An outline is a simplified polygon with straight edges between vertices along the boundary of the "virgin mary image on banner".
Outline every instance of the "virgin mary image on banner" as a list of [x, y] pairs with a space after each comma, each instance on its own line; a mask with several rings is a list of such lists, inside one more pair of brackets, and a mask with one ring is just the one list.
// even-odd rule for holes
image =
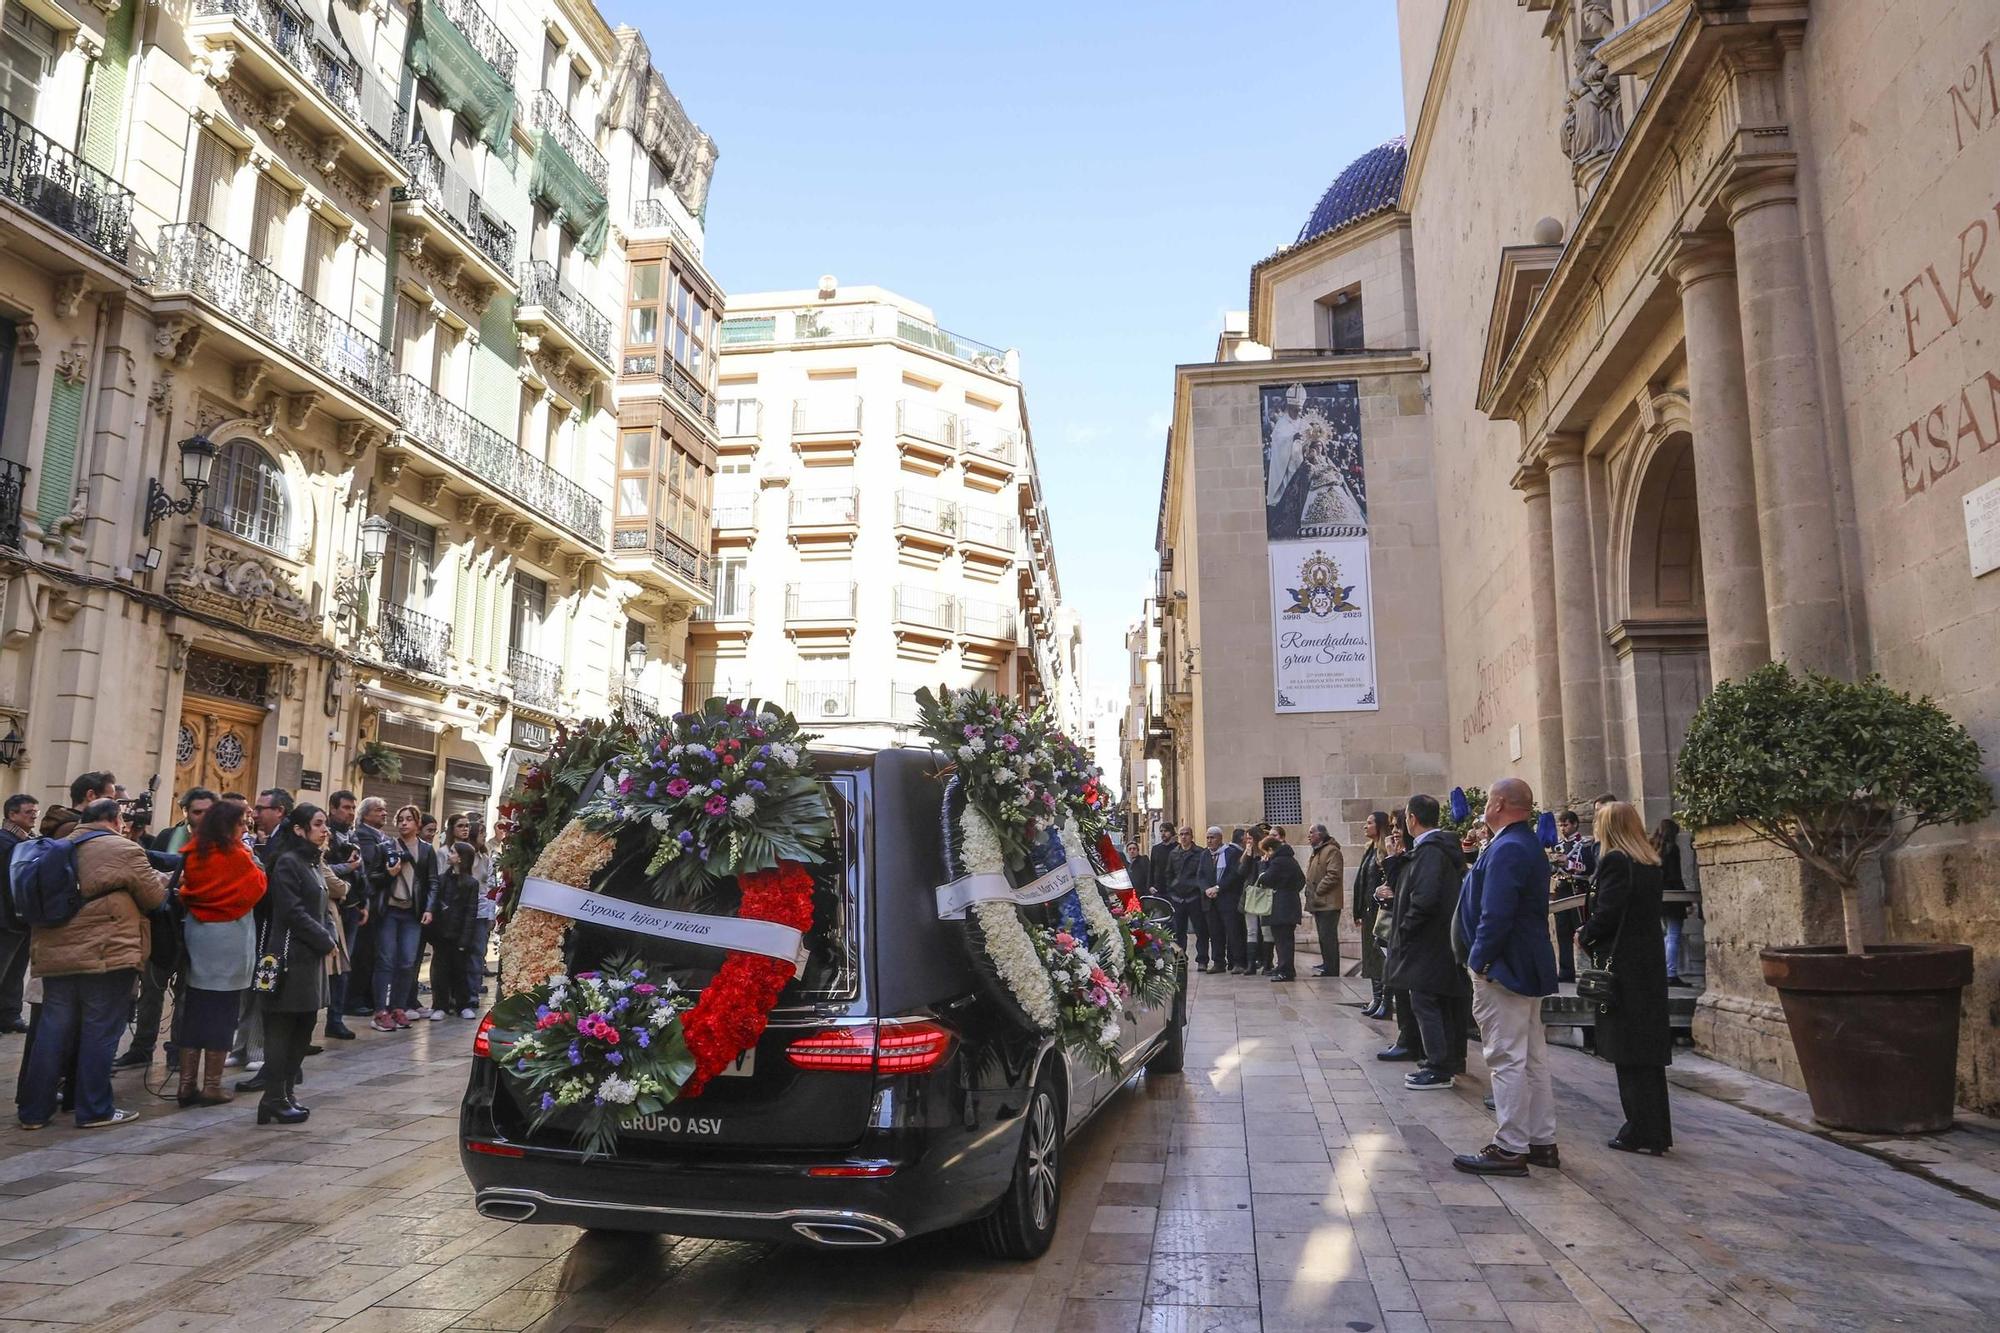
[[1367, 533], [1367, 504], [1357, 387], [1353, 381], [1266, 387], [1260, 390], [1268, 540], [1280, 541], [1320, 537], [1355, 537]]

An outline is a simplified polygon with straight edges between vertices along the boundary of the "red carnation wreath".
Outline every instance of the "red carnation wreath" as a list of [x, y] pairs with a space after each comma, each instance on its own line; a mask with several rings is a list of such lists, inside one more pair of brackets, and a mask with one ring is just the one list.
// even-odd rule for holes
[[[679, 1092], [682, 1097], [697, 1097], [710, 1080], [758, 1042], [781, 992], [795, 974], [792, 963], [758, 954], [732, 951], [681, 1022], [686, 1042], [695, 1059], [695, 1071]], [[773, 922], [805, 932], [812, 927], [813, 878], [796, 862], [784, 861], [777, 868], [738, 875], [742, 896], [738, 917]]]

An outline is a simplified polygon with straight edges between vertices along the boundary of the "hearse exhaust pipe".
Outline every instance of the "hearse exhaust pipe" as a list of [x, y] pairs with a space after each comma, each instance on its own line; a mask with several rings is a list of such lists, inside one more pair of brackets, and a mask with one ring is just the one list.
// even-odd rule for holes
[[489, 1196], [477, 1200], [477, 1211], [485, 1217], [512, 1222], [526, 1222], [533, 1218], [538, 1209], [534, 1202], [516, 1197], [500, 1196]]
[[806, 1239], [824, 1247], [843, 1248], [878, 1246], [890, 1244], [892, 1237], [872, 1227], [846, 1222], [800, 1222], [793, 1222], [793, 1230]]

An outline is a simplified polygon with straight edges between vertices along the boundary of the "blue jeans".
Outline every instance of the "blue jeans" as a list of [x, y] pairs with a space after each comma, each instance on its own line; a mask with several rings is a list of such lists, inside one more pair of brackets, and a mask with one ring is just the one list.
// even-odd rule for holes
[[113, 1114], [112, 1063], [130, 1011], [136, 971], [125, 969], [106, 973], [62, 975], [42, 978], [44, 993], [34, 1045], [30, 1053], [19, 1115], [22, 1124], [46, 1124], [57, 1111], [57, 1083], [74, 1070], [73, 1105], [78, 1125], [107, 1119]]
[[1673, 976], [1680, 976], [1681, 948], [1684, 920], [1669, 917], [1663, 920], [1665, 939], [1665, 958], [1668, 975]]
[[483, 918], [476, 921], [473, 943], [466, 957], [466, 984], [465, 994], [473, 1007], [478, 1007], [485, 980], [485, 962], [491, 933], [494, 923], [492, 919]]
[[420, 920], [413, 911], [388, 907], [384, 912], [376, 944], [374, 978], [378, 1012], [400, 1004], [403, 996], [414, 987], [421, 932]]

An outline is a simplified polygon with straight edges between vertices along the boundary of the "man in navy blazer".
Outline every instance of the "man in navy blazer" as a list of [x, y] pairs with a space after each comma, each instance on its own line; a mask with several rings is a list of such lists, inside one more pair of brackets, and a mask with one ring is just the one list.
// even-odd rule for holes
[[1467, 968], [1473, 973], [1473, 1011], [1480, 1029], [1498, 1120], [1493, 1141], [1476, 1153], [1456, 1156], [1454, 1166], [1472, 1174], [1526, 1176], [1529, 1165], [1558, 1166], [1553, 1092], [1540, 1001], [1557, 990], [1556, 965], [1548, 924], [1551, 868], [1532, 826], [1533, 793], [1525, 781], [1505, 777], [1490, 787], [1483, 818], [1494, 835], [1468, 876], [1460, 898], [1458, 921], [1461, 937], [1468, 942]]

